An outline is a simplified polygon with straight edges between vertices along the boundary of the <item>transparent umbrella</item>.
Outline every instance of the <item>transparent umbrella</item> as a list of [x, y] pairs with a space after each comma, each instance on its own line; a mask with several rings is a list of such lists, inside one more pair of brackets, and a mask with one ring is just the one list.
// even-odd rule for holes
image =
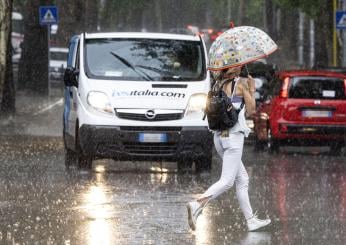
[[241, 66], [265, 57], [277, 50], [277, 46], [273, 40], [263, 31], [255, 27], [247, 26], [238, 26], [230, 29], [221, 34], [213, 43], [209, 51], [209, 70], [216, 71], [234, 67]]

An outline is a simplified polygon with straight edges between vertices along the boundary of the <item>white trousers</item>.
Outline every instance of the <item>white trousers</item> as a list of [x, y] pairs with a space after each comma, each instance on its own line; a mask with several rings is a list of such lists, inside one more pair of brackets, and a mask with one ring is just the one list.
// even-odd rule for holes
[[235, 181], [236, 187], [236, 193], [239, 204], [242, 211], [246, 219], [250, 219], [253, 215], [253, 211], [249, 199], [248, 192], [248, 188], [249, 178], [246, 170], [241, 159], [242, 155], [244, 140], [244, 134], [238, 132], [236, 133], [230, 133], [228, 137], [221, 137], [220, 133], [216, 132], [214, 135], [214, 141], [215, 147], [218, 153], [222, 159], [222, 171], [220, 179], [215, 183], [201, 196], [203, 197], [209, 197], [210, 199], [214, 199], [227, 190], [232, 187]]

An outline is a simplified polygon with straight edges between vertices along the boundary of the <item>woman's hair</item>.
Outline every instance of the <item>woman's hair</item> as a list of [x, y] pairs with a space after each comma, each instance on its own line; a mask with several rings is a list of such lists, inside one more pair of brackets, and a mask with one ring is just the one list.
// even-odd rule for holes
[[211, 76], [214, 81], [217, 82], [222, 80], [222, 77], [224, 77], [224, 71], [222, 70], [218, 70], [220, 71], [211, 71]]
[[[211, 75], [212, 77], [216, 82], [224, 80], [226, 78], [226, 74], [227, 72], [227, 77], [229, 77], [233, 75], [238, 76], [239, 74], [239, 70], [237, 69], [238, 67], [234, 68], [230, 68], [216, 71], [211, 71]], [[234, 70], [230, 72], [229, 71], [230, 69]]]

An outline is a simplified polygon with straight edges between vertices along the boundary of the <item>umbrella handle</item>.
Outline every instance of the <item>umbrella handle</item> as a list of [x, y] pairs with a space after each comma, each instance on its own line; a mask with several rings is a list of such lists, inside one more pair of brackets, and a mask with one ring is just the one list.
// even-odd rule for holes
[[248, 68], [246, 63], [245, 66], [244, 64], [247, 74], [248, 77], [249, 75], [249, 73]]

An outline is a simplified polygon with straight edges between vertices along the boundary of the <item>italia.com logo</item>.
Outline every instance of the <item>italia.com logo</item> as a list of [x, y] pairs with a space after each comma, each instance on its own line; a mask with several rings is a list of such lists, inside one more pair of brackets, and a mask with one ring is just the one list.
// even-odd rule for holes
[[146, 96], [151, 97], [149, 96], [155, 97], [159, 96], [163, 97], [176, 98], [185, 98], [185, 94], [183, 93], [174, 92], [166, 91], [149, 91], [151, 90], [140, 91], [136, 90], [132, 91], [121, 91], [113, 90], [112, 95], [112, 97], [128, 97], [135, 96], [139, 97], [142, 96]]

